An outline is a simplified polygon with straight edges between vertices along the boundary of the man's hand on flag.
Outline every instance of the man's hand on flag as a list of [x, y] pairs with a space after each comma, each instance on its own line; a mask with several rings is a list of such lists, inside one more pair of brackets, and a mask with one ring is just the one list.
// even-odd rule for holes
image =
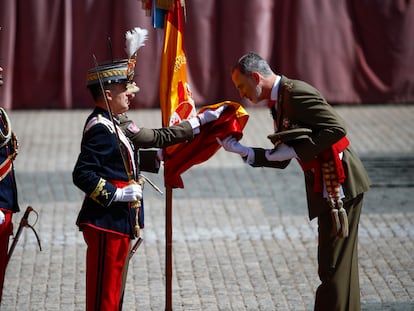
[[227, 105], [225, 104], [214, 110], [210, 109], [208, 109], [203, 112], [198, 114], [197, 116], [200, 121], [200, 124], [203, 125], [210, 122], [215, 121], [219, 118], [221, 114], [227, 107]]
[[240, 156], [245, 157], [248, 155], [249, 151], [250, 148], [243, 145], [233, 136], [229, 136], [222, 140], [220, 138], [216, 137], [217, 142], [227, 151], [239, 154]]

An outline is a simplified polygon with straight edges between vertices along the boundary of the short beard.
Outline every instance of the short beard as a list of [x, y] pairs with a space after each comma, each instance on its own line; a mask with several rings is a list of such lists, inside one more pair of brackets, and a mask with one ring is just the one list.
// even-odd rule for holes
[[262, 87], [259, 85], [257, 85], [255, 89], [255, 97], [254, 102], [257, 103], [261, 100], [262, 92]]

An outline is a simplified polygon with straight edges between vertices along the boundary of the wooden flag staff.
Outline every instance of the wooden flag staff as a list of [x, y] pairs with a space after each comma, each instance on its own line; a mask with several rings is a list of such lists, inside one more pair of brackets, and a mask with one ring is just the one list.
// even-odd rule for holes
[[165, 261], [166, 269], [166, 294], [165, 311], [172, 311], [172, 194], [173, 190], [170, 185], [166, 185], [166, 210], [165, 221], [166, 219], [165, 228], [166, 226], [165, 232], [166, 246], [165, 244], [166, 250], [165, 248], [166, 254], [166, 263]]

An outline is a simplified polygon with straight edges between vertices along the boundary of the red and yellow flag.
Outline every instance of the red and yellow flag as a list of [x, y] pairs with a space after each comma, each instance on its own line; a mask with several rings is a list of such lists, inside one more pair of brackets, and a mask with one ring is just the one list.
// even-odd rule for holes
[[[160, 106], [162, 113], [162, 125], [165, 127], [180, 123], [181, 121], [197, 116], [196, 108], [187, 79], [187, 62], [184, 45], [183, 22], [183, 12], [180, 0], [174, 0], [174, 10], [168, 11], [165, 25], [160, 77]], [[242, 135], [242, 131], [248, 119], [248, 114], [240, 104], [229, 101], [202, 107], [199, 112], [209, 109], [215, 110], [223, 104], [228, 105], [218, 120], [202, 126], [201, 131], [192, 141], [168, 147], [165, 151], [164, 158], [164, 183], [174, 188], [185, 188], [180, 175], [194, 165], [201, 163], [207, 160], [219, 150], [220, 146], [216, 141], [216, 137], [223, 139], [229, 135], [233, 135], [240, 139]]]
[[164, 41], [162, 53], [160, 79], [160, 105], [162, 113], [162, 126], [168, 126], [173, 125], [196, 115], [195, 105], [187, 79], [187, 62], [184, 45], [183, 26], [183, 11], [181, 5], [180, 0], [176, 0], [174, 4], [174, 9], [167, 14], [164, 35]]
[[202, 126], [201, 131], [192, 141], [184, 144], [180, 144], [171, 156], [167, 156], [164, 163], [165, 172], [164, 173], [165, 184], [177, 188], [185, 188], [180, 175], [193, 166], [204, 162], [214, 155], [221, 147], [215, 138], [223, 139], [231, 135], [240, 140], [243, 134], [242, 132], [248, 120], [248, 114], [239, 103], [227, 101], [212, 105], [204, 106], [199, 111], [202, 112], [208, 109], [214, 110], [223, 105], [227, 106], [218, 120], [206, 124]]

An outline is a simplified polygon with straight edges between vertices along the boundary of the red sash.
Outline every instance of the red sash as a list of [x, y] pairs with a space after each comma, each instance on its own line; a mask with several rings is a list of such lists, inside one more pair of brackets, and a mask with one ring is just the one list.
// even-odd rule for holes
[[[139, 223], [140, 229], [143, 229], [144, 227], [144, 207], [142, 199], [141, 201], [141, 207], [140, 205], [138, 212], [137, 210], [139, 217]], [[107, 180], [111, 183], [118, 188], [123, 188], [129, 185], [130, 185], [130, 181], [114, 180]], [[128, 202], [128, 206], [131, 207], [131, 204], [129, 203]]]
[[322, 192], [322, 174], [321, 167], [323, 162], [327, 162], [333, 160], [338, 183], [343, 183], [346, 177], [345, 174], [341, 159], [339, 158], [339, 154], [345, 150], [349, 145], [349, 141], [345, 135], [343, 138], [342, 138], [325, 151], [323, 152], [313, 159], [305, 163], [299, 160], [298, 161], [304, 171], [308, 170], [313, 169], [314, 175], [314, 192]]
[[115, 180], [107, 180], [111, 183], [118, 188], [123, 188], [129, 185], [130, 183], [129, 181]]

